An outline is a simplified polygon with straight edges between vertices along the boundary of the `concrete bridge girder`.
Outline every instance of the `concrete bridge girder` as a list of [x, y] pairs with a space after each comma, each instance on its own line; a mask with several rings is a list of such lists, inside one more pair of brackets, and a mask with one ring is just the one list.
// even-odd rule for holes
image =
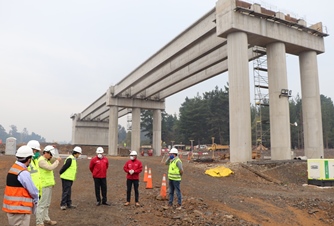
[[149, 73], [155, 68], [173, 56], [179, 51], [188, 47], [197, 40], [207, 33], [216, 28], [216, 26], [214, 22], [215, 18], [215, 9], [213, 9], [197, 21], [191, 26], [179, 35], [155, 54], [147, 60], [127, 76], [123, 79], [115, 86], [114, 95], [117, 96], [124, 91], [143, 79]]
[[[226, 72], [228, 68], [227, 60], [223, 60], [205, 69], [181, 81], [174, 85], [160, 91], [159, 94], [160, 98], [166, 98], [182, 90], [197, 84], [213, 77], [219, 74]], [[248, 51], [248, 57], [249, 61], [250, 61], [262, 55], [262, 54], [253, 52], [253, 51], [251, 47]]]
[[95, 111], [99, 109], [104, 107], [105, 105], [106, 100], [105, 95], [104, 93], [102, 96], [101, 96], [89, 106], [83, 111], [82, 111], [81, 115], [81, 119], [83, 120], [90, 116]]
[[[211, 55], [218, 52], [221, 46], [226, 45], [226, 39], [218, 38], [215, 33], [215, 30], [212, 30], [207, 38], [206, 36], [200, 39], [193, 44], [187, 49], [180, 50], [180, 52], [174, 51], [177, 53], [153, 70], [144, 78], [139, 82], [135, 84], [131, 87], [131, 97], [136, 97], [137, 94], [144, 91], [145, 97], [152, 96], [144, 90], [152, 86], [156, 87], [156, 83], [160, 83], [158, 82], [165, 79], [170, 79], [176, 73], [180, 74], [184, 73], [184, 69], [194, 67], [193, 65], [204, 62], [211, 58], [217, 59]], [[175, 81], [181, 80], [180, 78]]]

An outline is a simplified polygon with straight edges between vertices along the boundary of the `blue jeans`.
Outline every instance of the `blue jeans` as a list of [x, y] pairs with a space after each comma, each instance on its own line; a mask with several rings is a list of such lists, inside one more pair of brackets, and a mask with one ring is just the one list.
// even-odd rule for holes
[[182, 197], [181, 193], [180, 186], [181, 181], [179, 181], [169, 180], [169, 205], [172, 205], [173, 204], [174, 194], [174, 190], [176, 190], [176, 192], [178, 200], [178, 204], [181, 205], [182, 205]]

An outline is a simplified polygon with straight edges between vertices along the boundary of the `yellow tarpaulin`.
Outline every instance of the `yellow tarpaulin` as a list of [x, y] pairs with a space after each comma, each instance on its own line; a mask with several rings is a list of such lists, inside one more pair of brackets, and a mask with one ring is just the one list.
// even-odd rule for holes
[[208, 176], [217, 177], [224, 177], [229, 176], [229, 175], [234, 173], [233, 171], [228, 168], [221, 166], [219, 167], [218, 167], [206, 170], [205, 173], [206, 174], [210, 175]]

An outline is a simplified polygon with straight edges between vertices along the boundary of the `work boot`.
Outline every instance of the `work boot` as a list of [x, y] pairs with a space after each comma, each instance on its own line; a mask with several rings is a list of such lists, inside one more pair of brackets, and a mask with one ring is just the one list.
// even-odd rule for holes
[[77, 208], [77, 205], [72, 205], [72, 204], [66, 207], [69, 209]]
[[54, 221], [50, 220], [48, 221], [44, 221], [44, 224], [51, 225], [56, 225], [57, 223], [57, 221]]

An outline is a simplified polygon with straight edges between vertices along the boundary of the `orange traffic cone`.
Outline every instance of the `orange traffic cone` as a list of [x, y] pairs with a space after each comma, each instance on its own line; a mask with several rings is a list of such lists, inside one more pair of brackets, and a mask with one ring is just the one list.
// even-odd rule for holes
[[152, 189], [153, 188], [152, 183], [152, 179], [151, 168], [149, 168], [147, 179], [146, 189]]
[[166, 174], [163, 174], [162, 183], [160, 193], [161, 198], [166, 199], [167, 195], [166, 197], [166, 189], [167, 191], [166, 186]]
[[145, 165], [144, 177], [143, 181], [146, 182], [147, 182], [148, 176], [147, 169], [147, 165]]

